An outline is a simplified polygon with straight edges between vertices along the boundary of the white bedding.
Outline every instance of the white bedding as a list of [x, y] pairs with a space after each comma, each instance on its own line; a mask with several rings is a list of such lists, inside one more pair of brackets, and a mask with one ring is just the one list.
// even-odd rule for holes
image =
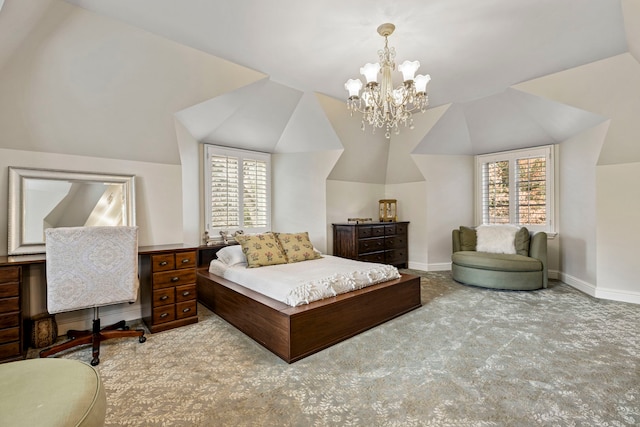
[[248, 268], [244, 265], [229, 266], [218, 260], [211, 261], [209, 271], [217, 275], [291, 306], [301, 305], [393, 279], [401, 278], [397, 268], [389, 265], [356, 261], [327, 255], [323, 255], [320, 259], [255, 268]]

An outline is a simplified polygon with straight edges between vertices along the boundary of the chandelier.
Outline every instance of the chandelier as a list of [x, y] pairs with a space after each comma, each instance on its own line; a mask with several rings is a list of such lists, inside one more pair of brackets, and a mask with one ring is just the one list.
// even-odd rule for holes
[[[366, 85], [360, 97], [360, 91], [364, 85], [360, 79], [349, 79], [344, 85], [349, 94], [347, 106], [351, 114], [358, 112], [362, 114], [362, 130], [365, 131], [365, 122], [371, 126], [374, 134], [376, 128], [385, 128], [385, 138], [390, 139], [392, 130], [399, 135], [399, 125], [409, 126], [413, 130], [413, 122], [412, 113], [419, 110], [424, 112], [428, 104], [428, 97], [426, 91], [426, 87], [431, 78], [427, 75], [415, 75], [420, 65], [419, 61], [405, 61], [397, 67], [403, 76], [403, 84], [396, 88], [393, 87], [392, 74], [396, 67], [394, 60], [396, 55], [394, 47], [388, 48], [388, 36], [392, 34], [396, 26], [388, 22], [377, 27], [377, 32], [386, 39], [384, 48], [378, 51], [380, 63], [368, 63], [360, 68], [360, 72], [366, 79]], [[381, 74], [381, 83], [377, 81], [377, 74]]]

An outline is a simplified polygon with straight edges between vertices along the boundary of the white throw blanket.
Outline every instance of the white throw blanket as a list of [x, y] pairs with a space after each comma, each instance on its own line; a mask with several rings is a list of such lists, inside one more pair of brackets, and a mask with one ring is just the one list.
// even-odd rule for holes
[[247, 268], [241, 265], [228, 266], [218, 260], [213, 260], [210, 264], [210, 272], [267, 296], [291, 306], [301, 305], [393, 279], [401, 278], [397, 268], [389, 265], [356, 261], [327, 255], [323, 255], [320, 259], [255, 268]]

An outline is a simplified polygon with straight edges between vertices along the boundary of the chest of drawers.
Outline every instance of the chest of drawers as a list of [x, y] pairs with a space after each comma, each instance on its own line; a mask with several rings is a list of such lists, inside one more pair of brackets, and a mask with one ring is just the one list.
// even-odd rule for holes
[[22, 316], [20, 291], [21, 275], [21, 267], [17, 266], [0, 267], [0, 361], [18, 360], [22, 358], [23, 349]]
[[174, 249], [141, 256], [140, 261], [141, 289], [141, 296], [143, 319], [150, 331], [154, 333], [178, 327], [197, 322], [196, 268], [197, 264], [197, 251], [193, 249]]
[[409, 222], [386, 222], [384, 223], [342, 224], [333, 224], [333, 255], [368, 262], [374, 262], [393, 265], [400, 268], [408, 268], [408, 228]]

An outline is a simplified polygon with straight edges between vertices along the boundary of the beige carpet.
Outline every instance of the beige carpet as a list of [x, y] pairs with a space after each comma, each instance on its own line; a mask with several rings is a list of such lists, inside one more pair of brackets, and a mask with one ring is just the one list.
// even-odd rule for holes
[[[422, 273], [423, 307], [298, 362], [289, 365], [199, 305], [200, 323], [150, 336], [144, 345], [132, 338], [103, 342], [99, 369], [108, 395], [107, 426], [636, 426], [640, 425], [640, 306], [594, 299], [553, 280], [549, 289], [530, 292], [497, 291], [459, 285], [451, 280], [449, 273]], [[80, 349], [61, 356], [90, 362], [90, 349]]]

